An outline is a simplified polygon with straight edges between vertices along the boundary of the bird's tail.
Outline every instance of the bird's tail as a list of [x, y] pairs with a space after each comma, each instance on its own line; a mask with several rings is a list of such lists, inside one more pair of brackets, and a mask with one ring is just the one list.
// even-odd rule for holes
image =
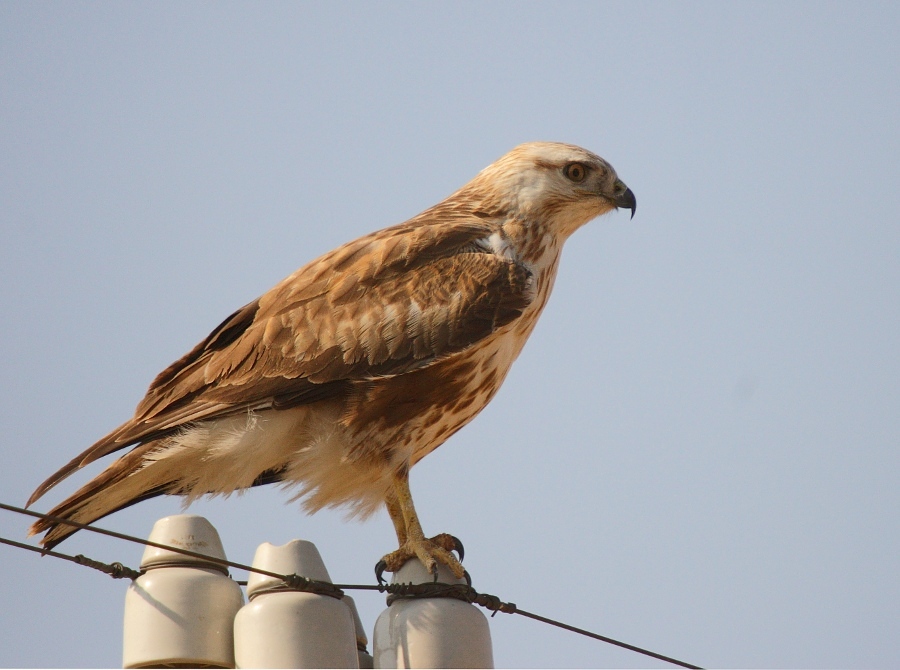
[[[87, 524], [141, 501], [164, 494], [184, 495], [186, 503], [206, 495], [228, 495], [251, 487], [283, 481], [286, 461], [305, 444], [302, 437], [306, 413], [298, 409], [258, 416], [251, 413], [193, 424], [173, 434], [140, 444], [112, 463], [101, 473], [49, 512], [53, 517]], [[29, 534], [46, 533], [41, 541], [44, 547], [51, 548], [76, 531], [77, 527], [49, 519], [42, 519], [33, 524]]]
[[[160, 467], [160, 462], [146, 459], [147, 455], [160, 446], [155, 441], [140, 445], [119, 459], [73, 494], [48, 512], [50, 516], [83, 524], [89, 524], [110, 514], [141, 501], [172, 491], [177, 485], [169, 468]], [[45, 532], [40, 543], [49, 550], [80, 529], [63, 521], [40, 519], [29, 528], [29, 536]]]

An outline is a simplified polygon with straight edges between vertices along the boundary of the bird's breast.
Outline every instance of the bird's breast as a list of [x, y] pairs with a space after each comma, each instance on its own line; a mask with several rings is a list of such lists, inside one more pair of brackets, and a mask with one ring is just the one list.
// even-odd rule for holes
[[474, 418], [496, 394], [532, 331], [552, 289], [555, 264], [547, 271], [537, 274], [536, 297], [517, 319], [468, 348], [427, 367], [396, 376], [356, 383], [350, 394], [343, 422], [352, 439], [352, 452], [356, 457], [385, 459], [393, 463], [413, 464], [435, 449]]

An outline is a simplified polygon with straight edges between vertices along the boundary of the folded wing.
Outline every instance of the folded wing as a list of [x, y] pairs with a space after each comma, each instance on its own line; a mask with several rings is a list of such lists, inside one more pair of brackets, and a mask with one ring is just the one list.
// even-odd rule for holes
[[[29, 505], [70, 474], [103, 456], [132, 445], [152, 442], [188, 424], [250, 410], [278, 409], [321, 401], [345, 393], [352, 382], [393, 376], [425, 367], [467, 348], [517, 318], [533, 299], [532, 275], [524, 265], [494, 254], [480, 242], [494, 230], [478, 218], [451, 213], [427, 212], [414, 220], [353, 241], [302, 268], [257, 300], [236, 311], [198, 345], [155, 378], [133, 418], [90, 447], [44, 482], [32, 495]], [[45, 530], [49, 524], [37, 523], [33, 530]], [[124, 467], [127, 456], [114, 463]], [[74, 494], [83, 500], [87, 490]], [[66, 500], [56, 509], [65, 510]]]

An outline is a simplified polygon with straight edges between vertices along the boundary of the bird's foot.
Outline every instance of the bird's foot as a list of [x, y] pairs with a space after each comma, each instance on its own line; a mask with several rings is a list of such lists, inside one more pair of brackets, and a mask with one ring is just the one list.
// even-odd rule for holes
[[[396, 572], [409, 560], [417, 557], [437, 581], [437, 564], [441, 563], [447, 566], [456, 577], [462, 579], [466, 574], [465, 570], [461, 563], [464, 557], [464, 549], [460, 540], [452, 535], [443, 533], [431, 538], [409, 539], [397, 550], [386, 555], [377, 564], [375, 570], [379, 584], [383, 582], [383, 575], [385, 571]], [[456, 551], [459, 556], [458, 560], [451, 552]]]

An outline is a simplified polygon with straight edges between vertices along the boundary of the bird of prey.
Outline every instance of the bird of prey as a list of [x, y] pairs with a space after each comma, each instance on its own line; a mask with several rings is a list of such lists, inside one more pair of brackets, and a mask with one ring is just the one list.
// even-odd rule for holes
[[[378, 569], [394, 571], [415, 556], [435, 575], [438, 561], [462, 578], [461, 545], [447, 533], [427, 539], [417, 516], [409, 488], [409, 469], [475, 417], [495, 395], [525, 343], [550, 295], [565, 240], [585, 223], [616, 208], [636, 209], [635, 196], [606, 161], [581, 147], [538, 141], [517, 146], [443, 201], [407, 221], [351, 241], [304, 266], [256, 300], [235, 311], [195, 347], [156, 377], [133, 417], [69, 462], [36, 489], [29, 505], [74, 472], [106, 455], [131, 448], [49, 514], [86, 524], [148, 498], [167, 493], [186, 497], [186, 503], [208, 494], [226, 494], [272, 482], [291, 488], [308, 513], [327, 507], [346, 507], [351, 516], [366, 517], [385, 505], [396, 530], [400, 548], [381, 559]], [[31, 534], [45, 532], [42, 543], [48, 550], [76, 531], [74, 527], [42, 518], [31, 527]]]

